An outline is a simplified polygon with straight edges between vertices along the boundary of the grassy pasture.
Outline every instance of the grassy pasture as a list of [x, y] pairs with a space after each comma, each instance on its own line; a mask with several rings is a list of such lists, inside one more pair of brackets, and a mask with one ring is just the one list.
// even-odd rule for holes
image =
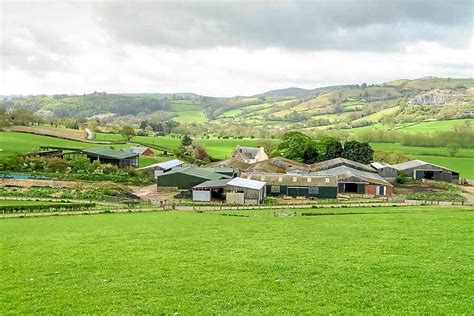
[[457, 125], [463, 125], [466, 121], [473, 125], [474, 125], [474, 119], [460, 119], [456, 120], [444, 120], [440, 121], [422, 122], [405, 127], [404, 126], [397, 129], [404, 132], [417, 133], [423, 133], [437, 131], [451, 131]]
[[474, 252], [474, 208], [415, 207], [409, 208], [340, 209], [341, 213], [364, 211], [368, 214], [274, 218], [270, 212], [240, 212], [244, 217], [179, 212], [116, 214], [84, 216], [11, 219], [0, 221], [2, 234], [1, 245], [2, 260], [0, 279], [1, 293], [0, 312], [15, 314], [173, 314], [375, 314], [469, 314], [474, 308], [472, 283]]
[[26, 205], [28, 206], [37, 205], [45, 206], [53, 204], [70, 204], [65, 202], [63, 203], [59, 202], [41, 201], [21, 200], [6, 200], [0, 199], [0, 207]]

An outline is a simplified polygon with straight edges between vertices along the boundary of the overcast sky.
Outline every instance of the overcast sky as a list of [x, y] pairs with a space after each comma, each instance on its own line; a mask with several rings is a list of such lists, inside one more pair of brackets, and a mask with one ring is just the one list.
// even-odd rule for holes
[[402, 78], [412, 79], [429, 75], [444, 77], [474, 77], [474, 1], [437, 0], [371, 1], [356, 0], [336, 1], [94, 1], [67, 2], [63, 1], [0, 1], [1, 75], [0, 94], [22, 94], [89, 93], [94, 91], [121, 92], [191, 92], [214, 96], [249, 95], [279, 88], [291, 87], [314, 88], [333, 84], [376, 83]]

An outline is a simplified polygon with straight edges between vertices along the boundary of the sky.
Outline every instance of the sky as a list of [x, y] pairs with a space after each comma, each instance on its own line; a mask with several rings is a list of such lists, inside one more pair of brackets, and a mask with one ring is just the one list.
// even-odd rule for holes
[[405, 0], [379, 1], [365, 0], [299, 1], [293, 0], [259, 1], [13, 1], [0, 0], [0, 39], [1, 43], [0, 76], [0, 95], [55, 94], [79, 94], [103, 91], [110, 93], [164, 93], [191, 92], [211, 96], [252, 95], [270, 90], [290, 87], [313, 88], [337, 84], [380, 83], [397, 79], [412, 79], [428, 76], [473, 78], [474, 74], [474, 1], [454, 0], [445, 1]]

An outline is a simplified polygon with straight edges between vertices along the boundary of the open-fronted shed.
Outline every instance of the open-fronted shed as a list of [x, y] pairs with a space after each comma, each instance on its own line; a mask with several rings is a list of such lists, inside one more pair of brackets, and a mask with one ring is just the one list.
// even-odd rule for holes
[[394, 165], [393, 166], [394, 168], [410, 177], [411, 178], [417, 180], [426, 179], [431, 180], [435, 180], [449, 182], [459, 182], [459, 173], [447, 168], [420, 160], [412, 160], [410, 161]]

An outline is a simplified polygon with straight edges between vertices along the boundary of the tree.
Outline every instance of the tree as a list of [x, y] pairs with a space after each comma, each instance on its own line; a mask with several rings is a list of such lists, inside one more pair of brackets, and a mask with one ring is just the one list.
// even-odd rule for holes
[[[283, 136], [283, 140], [278, 146], [278, 150], [283, 157], [303, 162], [305, 159], [305, 154], [309, 149], [313, 149], [317, 152], [316, 142], [310, 137], [300, 132], [292, 131], [284, 134]], [[307, 155], [315, 155], [308, 152]]]
[[457, 152], [459, 151], [460, 147], [461, 146], [457, 143], [450, 143], [452, 144], [448, 144], [447, 148], [449, 153], [451, 157], [454, 157]]
[[127, 125], [123, 126], [119, 133], [128, 141], [130, 141], [135, 134], [135, 130], [130, 126]]
[[328, 160], [341, 157], [343, 151], [343, 147], [341, 143], [338, 139], [331, 137], [324, 137], [320, 142], [322, 148], [320, 150], [323, 155], [324, 160]]
[[181, 144], [183, 147], [187, 147], [191, 146], [193, 141], [191, 137], [190, 136], [186, 134], [187, 135], [184, 135], [182, 139]]
[[342, 155], [343, 159], [344, 158], [365, 164], [369, 164], [373, 161], [373, 157], [374, 151], [367, 142], [349, 141], [344, 144]]
[[268, 156], [269, 156], [273, 153], [272, 152], [276, 150], [278, 146], [275, 143], [268, 139], [262, 139], [258, 144], [257, 146], [259, 147], [263, 147]]
[[304, 153], [303, 158], [303, 162], [309, 164], [311, 164], [319, 161], [319, 154], [316, 148], [310, 147]]

